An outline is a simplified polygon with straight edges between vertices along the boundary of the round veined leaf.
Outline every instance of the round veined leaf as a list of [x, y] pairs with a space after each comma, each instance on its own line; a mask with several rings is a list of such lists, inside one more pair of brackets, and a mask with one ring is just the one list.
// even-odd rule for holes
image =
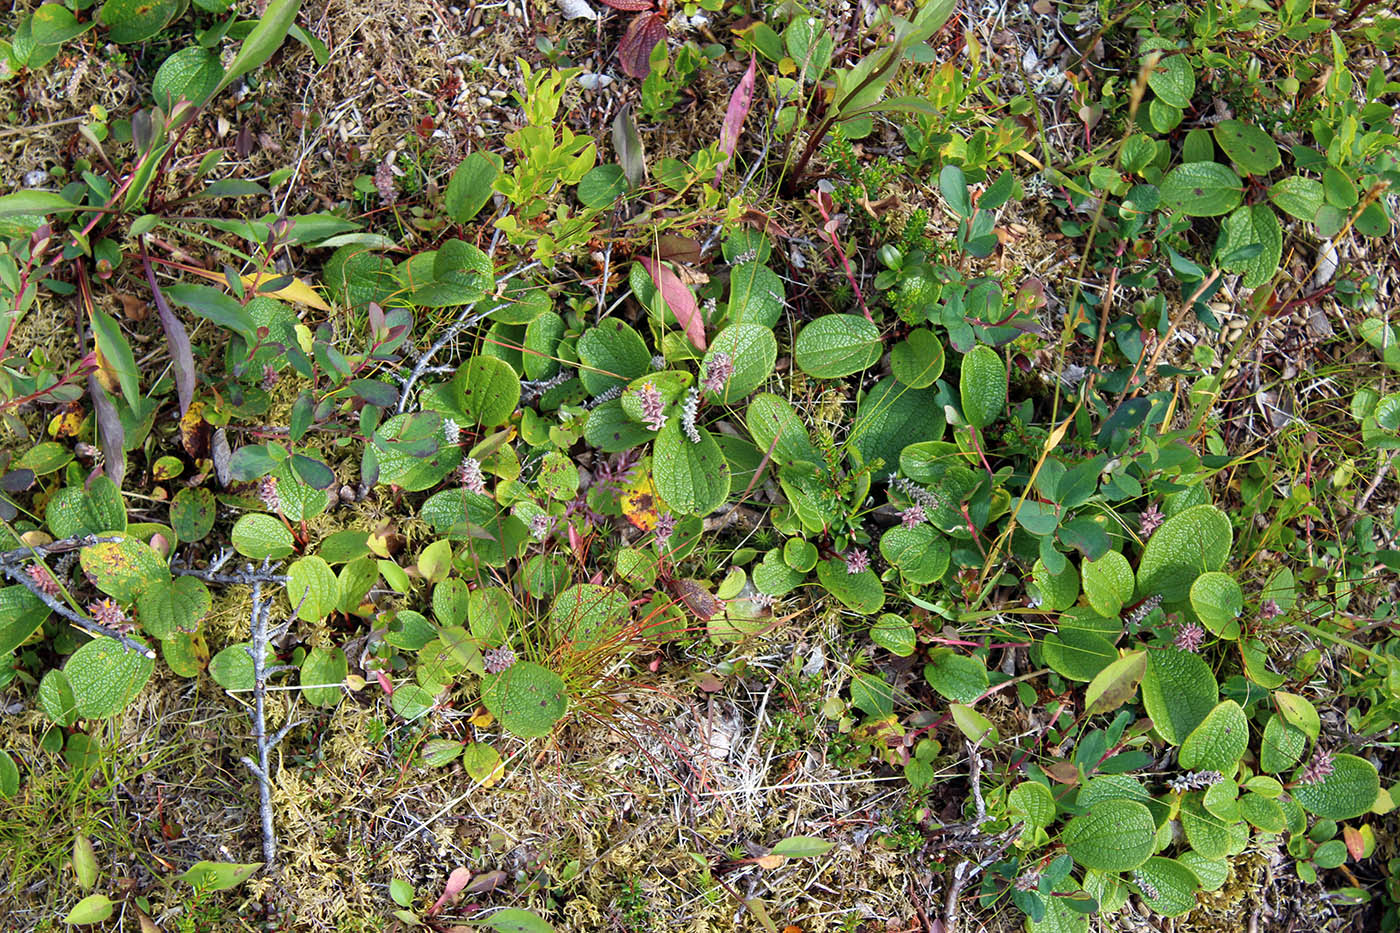
[[873, 642], [898, 657], [908, 657], [913, 655], [917, 647], [916, 633], [912, 625], [902, 617], [891, 613], [887, 613], [880, 616], [871, 628], [870, 635]]
[[785, 595], [804, 581], [806, 574], [792, 569], [783, 561], [780, 550], [774, 548], [767, 553], [763, 561], [753, 569], [752, 577], [755, 588], [762, 593], [777, 597]]
[[703, 428], [696, 428], [701, 443], [692, 443], [682, 430], [679, 418], [672, 418], [660, 432], [654, 442], [652, 471], [657, 494], [677, 512], [705, 516], [723, 504], [728, 495], [730, 485], [729, 468], [718, 445], [710, 433]]
[[131, 44], [146, 41], [161, 31], [180, 8], [179, 0], [107, 0], [101, 8], [100, 19], [109, 29], [108, 38], [116, 44]]
[[491, 914], [482, 920], [482, 924], [500, 933], [554, 933], [554, 928], [544, 920], [527, 910], [516, 908], [507, 908]]
[[485, 706], [501, 723], [504, 728], [520, 738], [534, 738], [548, 734], [568, 708], [564, 682], [557, 674], [533, 662], [518, 661], [500, 674], [489, 674], [482, 678], [482, 699]]
[[923, 585], [935, 582], [945, 574], [950, 564], [951, 548], [948, 540], [924, 522], [909, 529], [901, 525], [892, 527], [880, 537], [880, 554], [890, 563], [899, 568], [901, 577], [909, 583]]
[[787, 400], [770, 393], [761, 393], [750, 401], [745, 417], [746, 425], [758, 450], [771, 456], [772, 461], [779, 466], [800, 461], [817, 462], [821, 459], [813, 444], [805, 426]]
[[1232, 530], [1228, 517], [1213, 505], [1204, 504], [1191, 507], [1167, 519], [1148, 541], [1137, 570], [1137, 593], [1140, 597], [1159, 596], [1168, 604], [1175, 603], [1187, 597], [1192, 583], [1202, 573], [1220, 570], [1227, 558], [1232, 540]]
[[840, 559], [819, 561], [816, 568], [819, 581], [827, 591], [845, 606], [861, 614], [872, 615], [884, 605], [885, 593], [878, 577], [869, 569], [853, 574], [848, 572], [846, 562]]
[[51, 533], [59, 539], [88, 534], [97, 534], [110, 531], [122, 532], [127, 528], [127, 515], [120, 491], [112, 480], [105, 475], [98, 475], [86, 490], [80, 485], [66, 487], [53, 495], [46, 509], [45, 518]]
[[818, 548], [802, 538], [795, 537], [789, 539], [785, 544], [783, 550], [783, 561], [794, 570], [803, 573], [809, 572], [814, 568], [819, 557]]
[[1185, 54], [1172, 54], [1161, 57], [1147, 79], [1149, 86], [1161, 101], [1169, 105], [1183, 110], [1189, 108], [1196, 85], [1194, 72]]
[[772, 328], [780, 318], [785, 298], [783, 282], [776, 273], [760, 262], [753, 261], [737, 264], [731, 272], [728, 308], [728, 320], [735, 324], [753, 324]]
[[341, 685], [346, 679], [348, 672], [348, 662], [344, 651], [339, 648], [312, 647], [303, 661], [300, 671], [300, 681], [304, 698], [313, 705], [331, 709], [338, 704], [342, 696]]
[[570, 500], [577, 494], [580, 479], [578, 469], [569, 457], [557, 451], [550, 451], [542, 460], [537, 480], [540, 490], [556, 500]]
[[153, 548], [131, 535], [122, 535], [119, 540], [92, 545], [82, 549], [80, 559], [84, 571], [91, 577], [98, 588], [124, 605], [132, 603], [141, 591], [171, 581], [170, 572], [163, 559]]
[[1333, 769], [1321, 782], [1310, 784], [1297, 783], [1302, 772], [1294, 775], [1293, 798], [1308, 811], [1324, 819], [1347, 820], [1358, 817], [1370, 810], [1379, 792], [1379, 778], [1377, 770], [1370, 762], [1356, 756], [1342, 754], [1333, 756]]
[[549, 614], [550, 627], [558, 643], [570, 645], [577, 650], [583, 650], [608, 640], [616, 635], [622, 621], [628, 616], [629, 600], [625, 592], [596, 584], [579, 584], [564, 590], [555, 600]]
[[[251, 652], [252, 646], [250, 642], [242, 642], [229, 645], [218, 652], [210, 661], [208, 670], [215, 682], [226, 690], [235, 691], [251, 691], [255, 685], [256, 669]], [[270, 665], [276, 660], [270, 645], [265, 655], [265, 665]]]
[[602, 208], [612, 205], [629, 187], [622, 167], [615, 164], [596, 165], [581, 179], [577, 187], [578, 200], [587, 208]]
[[1058, 632], [1046, 635], [1042, 643], [1042, 650], [1047, 666], [1069, 680], [1089, 682], [1118, 657], [1117, 652], [1111, 641], [1101, 635], [1075, 628], [1061, 628]]
[[137, 695], [153, 673], [155, 663], [109, 637], [101, 637], [83, 644], [66, 662], [63, 670], [71, 687], [79, 717], [87, 719], [103, 718], [117, 714]]
[[1058, 574], [1051, 574], [1042, 561], [1038, 558], [1032, 568], [1033, 581], [1039, 593], [1042, 607], [1055, 611], [1062, 611], [1074, 605], [1080, 593], [1080, 576], [1074, 565], [1066, 561], [1064, 571]]
[[1280, 210], [1304, 222], [1312, 222], [1326, 201], [1322, 182], [1299, 175], [1292, 175], [1279, 180], [1268, 188], [1269, 198]]
[[1180, 165], [1165, 177], [1160, 188], [1163, 205], [1171, 210], [1178, 210], [1190, 216], [1216, 216], [1229, 213], [1239, 205], [1243, 196], [1243, 182], [1230, 168], [1215, 162], [1197, 162]]
[[1023, 816], [1030, 827], [1044, 828], [1050, 826], [1054, 821], [1057, 810], [1055, 799], [1051, 791], [1043, 785], [1034, 781], [1023, 781], [1010, 791], [1007, 802], [1011, 813]]
[[713, 338], [700, 369], [702, 376], [709, 372], [716, 353], [726, 353], [734, 369], [720, 393], [707, 392], [707, 398], [725, 403], [735, 403], [745, 398], [764, 383], [772, 372], [777, 355], [777, 342], [771, 329], [762, 325], [741, 323], [728, 326]]
[[503, 424], [509, 420], [520, 400], [521, 386], [519, 377], [507, 362], [490, 356], [475, 356], [459, 372], [455, 380], [457, 390], [461, 393], [463, 407], [475, 420], [478, 425], [489, 428]]
[[[376, 442], [374, 448], [379, 460], [379, 483], [399, 486], [408, 491], [426, 490], [440, 483], [458, 466], [464, 455], [461, 447], [447, 443], [445, 421], [437, 412], [420, 412], [391, 417], [375, 433]], [[419, 443], [428, 446], [429, 450], [425, 456], [417, 456]], [[509, 369], [508, 365], [491, 358], [486, 358]], [[410, 444], [407, 450], [399, 444]], [[520, 388], [516, 380], [516, 392]], [[435, 442], [435, 450], [430, 442]]]
[[[1042, 899], [1045, 910], [1044, 915], [1040, 920], [1028, 919], [1027, 928], [1031, 933], [1087, 933], [1089, 926], [1089, 915], [1077, 910], [1070, 906], [1068, 897], [1050, 896]], [[1078, 884], [1071, 878], [1067, 877], [1056, 886], [1055, 890], [1062, 893], [1072, 893], [1078, 890]]]
[[1158, 734], [1171, 744], [1178, 745], [1201, 724], [1217, 704], [1219, 692], [1214, 674], [1204, 660], [1197, 655], [1172, 648], [1149, 651], [1147, 671], [1141, 684], [1144, 706]]
[[172, 499], [170, 506], [170, 524], [182, 541], [191, 542], [199, 541], [206, 537], [212, 529], [216, 518], [216, 501], [212, 492], [202, 487], [187, 487], [178, 491]]
[[1007, 372], [1005, 364], [998, 354], [987, 346], [979, 345], [967, 353], [962, 360], [959, 382], [961, 403], [964, 417], [968, 423], [980, 429], [990, 425], [1001, 413], [1007, 402]]
[[1199, 886], [1198, 879], [1190, 868], [1172, 859], [1158, 856], [1149, 859], [1132, 875], [1144, 900], [1153, 911], [1168, 917], [1181, 916], [1196, 907], [1195, 891]]
[[1260, 769], [1272, 773], [1279, 773], [1288, 769], [1298, 762], [1307, 746], [1307, 737], [1301, 729], [1290, 723], [1281, 715], [1274, 715], [1266, 722], [1263, 732], [1260, 751]]
[[161, 640], [161, 654], [167, 665], [178, 677], [195, 678], [210, 660], [207, 644], [200, 633], [176, 633], [170, 637]]
[[1278, 801], [1257, 793], [1246, 793], [1239, 801], [1240, 814], [1251, 825], [1266, 833], [1280, 833], [1286, 828], [1286, 820], [1282, 807]]
[[136, 602], [139, 620], [145, 633], [157, 639], [166, 639], [180, 632], [190, 633], [198, 630], [201, 621], [212, 607], [212, 597], [204, 583], [193, 576], [180, 576], [165, 584], [150, 587], [138, 593]]
[[1182, 768], [1192, 770], [1218, 771], [1228, 777], [1233, 774], [1247, 746], [1248, 738], [1248, 721], [1238, 703], [1233, 700], [1225, 700], [1218, 704], [1194, 730], [1183, 741], [1177, 758]]
[[1113, 711], [1134, 697], [1146, 670], [1147, 661], [1145, 649], [1127, 653], [1109, 664], [1094, 677], [1085, 693], [1085, 711], [1089, 716]]
[[318, 556], [309, 556], [293, 562], [288, 569], [287, 596], [290, 605], [301, 620], [311, 622], [319, 621], [335, 609], [338, 601], [339, 591], [338, 581], [334, 572], [326, 561]]
[[1219, 262], [1229, 270], [1243, 273], [1243, 284], [1249, 288], [1257, 288], [1270, 280], [1278, 269], [1282, 254], [1283, 236], [1277, 216], [1268, 204], [1244, 205], [1234, 210], [1222, 223], [1215, 254]]
[[1117, 617], [1125, 604], [1132, 598], [1135, 582], [1131, 566], [1125, 557], [1117, 551], [1111, 551], [1098, 560], [1084, 560], [1082, 568], [1082, 587], [1091, 607], [1105, 617]]
[[984, 663], [977, 658], [958, 654], [947, 648], [938, 648], [930, 652], [930, 661], [924, 666], [924, 676], [929, 685], [942, 696], [953, 702], [969, 704], [979, 698], [988, 686], [988, 674]]
[[915, 389], [925, 388], [932, 385], [942, 373], [946, 362], [946, 355], [942, 344], [934, 333], [926, 328], [916, 328], [909, 333], [906, 339], [895, 345], [891, 352], [891, 369], [894, 376], [900, 383]]
[[200, 46], [191, 46], [176, 52], [166, 59], [159, 68], [153, 82], [153, 95], [157, 104], [169, 112], [178, 101], [186, 100], [198, 105], [203, 105], [217, 88], [223, 75], [223, 68], [218, 57]]
[[1129, 871], [1142, 865], [1151, 855], [1155, 847], [1156, 824], [1147, 806], [1140, 802], [1124, 799], [1108, 799], [1097, 804], [1093, 809], [1070, 820], [1062, 835], [1068, 853], [1081, 865], [1106, 871]]
[[1260, 128], [1235, 119], [1226, 119], [1217, 124], [1213, 131], [1216, 141], [1233, 162], [1251, 174], [1258, 175], [1266, 174], [1282, 164], [1278, 146], [1268, 134]]
[[93, 26], [93, 22], [79, 23], [73, 13], [60, 3], [45, 3], [34, 11], [29, 26], [32, 39], [35, 45], [60, 45], [82, 34]]
[[1244, 602], [1243, 593], [1238, 583], [1229, 574], [1213, 571], [1201, 575], [1192, 585], [1189, 594], [1192, 607], [1205, 627], [1219, 637], [1230, 640], [1236, 640], [1240, 633], [1239, 617], [1243, 609]]
[[234, 547], [240, 554], [255, 560], [283, 558], [292, 553], [294, 546], [293, 536], [284, 524], [273, 516], [262, 513], [252, 513], [242, 516], [235, 524], [230, 537]]
[[390, 697], [390, 705], [394, 712], [405, 720], [413, 721], [421, 718], [433, 709], [435, 702], [433, 693], [418, 684], [404, 684], [396, 688]]
[[28, 469], [37, 476], [47, 475], [57, 471], [74, 460], [74, 454], [67, 446], [53, 441], [46, 441], [33, 446], [14, 463], [16, 469]]
[[47, 671], [41, 680], [38, 691], [39, 704], [51, 721], [65, 728], [72, 726], [79, 717], [75, 695], [65, 672], [61, 669], [54, 668]]
[[864, 370], [878, 361], [883, 351], [878, 328], [864, 317], [844, 314], [833, 314], [818, 318], [804, 327], [797, 337], [794, 346], [796, 364], [802, 371], [816, 378], [839, 378]]
[[883, 462], [882, 471], [892, 470], [898, 462], [900, 453], [907, 444], [938, 440], [944, 432], [945, 422], [941, 407], [936, 404], [936, 393], [930, 389], [912, 389], [891, 378], [885, 378], [869, 390], [860, 401], [848, 439], [848, 447], [858, 452], [862, 463], [870, 465], [877, 459]]
[[1196, 877], [1202, 889], [1214, 892], [1224, 885], [1229, 876], [1229, 863], [1223, 859], [1209, 859], [1192, 850], [1177, 855], [1177, 861], [1188, 868]]
[[105, 894], [95, 893], [83, 897], [69, 912], [64, 918], [65, 923], [76, 925], [86, 925], [98, 923], [108, 920], [114, 914], [115, 904]]
[[578, 339], [576, 347], [581, 363], [579, 377], [590, 394], [595, 396], [647, 373], [650, 369], [651, 354], [641, 336], [629, 325], [619, 320], [609, 319], [584, 332]]
[[0, 750], [0, 798], [10, 799], [18, 793], [20, 785], [20, 776], [18, 767], [11, 756], [5, 750]]

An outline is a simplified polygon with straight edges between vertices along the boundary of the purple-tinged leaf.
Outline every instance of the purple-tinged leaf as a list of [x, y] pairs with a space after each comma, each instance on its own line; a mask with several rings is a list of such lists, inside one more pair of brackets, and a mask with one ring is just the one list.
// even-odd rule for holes
[[158, 284], [148, 257], [143, 254], [143, 262], [148, 282], [152, 289], [161, 325], [166, 337], [173, 368], [181, 417], [186, 414], [192, 402], [195, 385], [195, 371], [191, 345], [188, 334], [181, 321], [175, 316]]
[[87, 378], [88, 389], [93, 401], [98, 433], [99, 445], [104, 455], [104, 469], [110, 479], [119, 487], [124, 477], [125, 469], [124, 430], [115, 406], [97, 379], [95, 373], [90, 373]]
[[660, 291], [662, 298], [675, 316], [694, 346], [702, 350], [706, 349], [706, 340], [703, 316], [692, 292], [670, 268], [648, 257], [639, 257], [640, 261]]
[[653, 9], [653, 4], [652, 0], [600, 0], [607, 6], [613, 9], [622, 11], [635, 12]]
[[756, 58], [751, 54], [750, 63], [744, 75], [732, 94], [728, 104], [721, 132], [719, 147], [724, 159], [716, 169], [715, 184], [718, 185], [723, 174], [735, 152], [744, 123], [752, 105], [756, 82]]
[[426, 916], [432, 916], [438, 913], [445, 904], [464, 890], [471, 879], [472, 874], [468, 868], [458, 867], [452, 870], [446, 882], [443, 893], [437, 900], [426, 912]]
[[650, 56], [652, 49], [666, 37], [666, 20], [658, 13], [639, 13], [630, 23], [618, 48], [619, 63], [624, 73], [635, 79], [645, 79], [650, 71]]

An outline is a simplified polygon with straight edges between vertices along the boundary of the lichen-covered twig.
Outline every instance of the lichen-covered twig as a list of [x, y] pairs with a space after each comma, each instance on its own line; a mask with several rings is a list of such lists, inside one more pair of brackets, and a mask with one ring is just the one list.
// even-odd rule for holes
[[[995, 846], [991, 854], [979, 861], [963, 860], [953, 868], [945, 897], [943, 925], [946, 933], [955, 933], [957, 925], [957, 910], [961, 891], [979, 872], [997, 858], [1019, 831], [1019, 825], [1013, 828], [1016, 832], [1000, 837], [994, 837], [990, 840]], [[973, 836], [980, 836], [980, 828], [988, 819], [985, 801], [980, 788], [981, 761], [977, 745], [967, 741], [966, 746], [969, 756], [969, 784], [975, 806], [973, 822], [967, 827]]]
[[147, 659], [154, 659], [156, 655], [153, 649], [118, 631], [72, 609], [54, 596], [46, 592], [27, 571], [26, 563], [57, 553], [63, 553], [102, 543], [113, 543], [120, 538], [87, 535], [0, 553], [0, 574], [23, 586], [55, 613], [92, 635], [112, 638], [129, 650], [137, 652]]

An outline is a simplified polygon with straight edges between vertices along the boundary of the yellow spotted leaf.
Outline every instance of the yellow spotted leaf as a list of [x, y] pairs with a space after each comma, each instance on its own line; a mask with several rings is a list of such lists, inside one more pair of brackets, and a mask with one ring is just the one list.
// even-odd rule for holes
[[649, 470], [639, 470], [635, 479], [624, 489], [621, 499], [622, 507], [625, 515], [634, 526], [643, 531], [651, 531], [659, 518], [655, 490]]

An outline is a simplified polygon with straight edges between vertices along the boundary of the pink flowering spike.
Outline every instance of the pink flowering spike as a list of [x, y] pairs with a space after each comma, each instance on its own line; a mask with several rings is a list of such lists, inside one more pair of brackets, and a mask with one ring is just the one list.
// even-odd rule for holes
[[721, 132], [719, 147], [723, 157], [719, 165], [716, 169], [715, 184], [717, 188], [723, 175], [735, 152], [745, 120], [751, 108], [754, 96], [756, 81], [756, 59], [752, 54], [749, 66], [730, 98]]
[[845, 555], [846, 572], [853, 575], [861, 573], [868, 569], [869, 565], [868, 554], [864, 549], [858, 548], [854, 548]]
[[470, 870], [464, 867], [457, 867], [449, 874], [443, 893], [431, 907], [425, 912], [427, 916], [432, 916], [438, 913], [445, 904], [464, 890], [472, 877]]
[[649, 257], [640, 257], [639, 261], [648, 272], [658, 288], [665, 303], [675, 316], [693, 345], [702, 350], [707, 348], [703, 317], [693, 294], [676, 273], [664, 264]]

